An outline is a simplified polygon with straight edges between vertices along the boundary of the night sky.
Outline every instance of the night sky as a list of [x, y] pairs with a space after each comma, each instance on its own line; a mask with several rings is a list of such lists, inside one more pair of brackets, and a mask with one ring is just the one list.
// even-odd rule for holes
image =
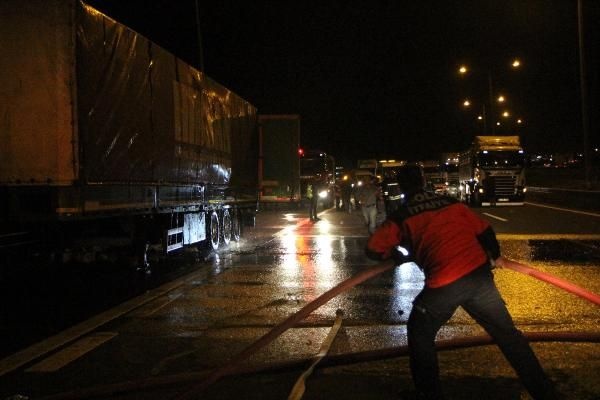
[[[304, 149], [323, 149], [348, 166], [363, 158], [390, 158], [416, 160], [438, 157], [440, 152], [463, 150], [484, 128], [475, 116], [489, 96], [488, 74], [491, 78], [494, 95], [505, 94], [511, 118], [503, 120], [498, 134], [520, 134], [528, 152], [571, 152], [583, 149], [579, 71], [577, 2], [573, 0], [351, 1], [268, 1], [198, 0], [203, 52], [199, 51], [194, 0], [94, 0], [89, 3], [141, 33], [196, 67], [202, 62], [206, 74], [256, 106], [260, 114], [300, 114], [302, 127], [301, 140]], [[600, 115], [600, 1], [583, 0], [590, 127], [590, 143], [599, 145]], [[472, 69], [468, 77], [460, 77], [456, 70], [462, 62]], [[510, 61], [517, 56], [523, 64], [519, 70], [511, 70]], [[467, 96], [473, 103], [470, 112], [460, 106]], [[522, 117], [522, 125], [510, 122]]]

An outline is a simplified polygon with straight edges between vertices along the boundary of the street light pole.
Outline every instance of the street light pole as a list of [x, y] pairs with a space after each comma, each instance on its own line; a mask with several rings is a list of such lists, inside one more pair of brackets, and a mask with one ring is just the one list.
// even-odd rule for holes
[[587, 104], [587, 88], [585, 62], [584, 43], [583, 16], [582, 1], [578, 0], [578, 27], [579, 49], [580, 84], [581, 92], [582, 125], [583, 131], [584, 162], [585, 178], [585, 184], [587, 189], [591, 189], [591, 166], [588, 125]]
[[495, 133], [495, 125], [493, 120], [494, 118], [494, 101], [493, 90], [492, 75], [490, 70], [488, 68], [488, 83], [489, 97], [490, 107], [489, 112], [491, 120], [492, 119], [491, 123], [491, 127], [492, 135], [496, 134]]
[[488, 131], [487, 127], [488, 125], [487, 117], [486, 113], [486, 109], [485, 102], [482, 106], [482, 111], [483, 125], [483, 129], [484, 135], [487, 135]]

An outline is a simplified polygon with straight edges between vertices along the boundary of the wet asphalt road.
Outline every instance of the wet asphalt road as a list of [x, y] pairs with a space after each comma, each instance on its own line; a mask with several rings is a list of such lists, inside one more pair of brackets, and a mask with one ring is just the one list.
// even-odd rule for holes
[[[102, 398], [147, 399], [179, 398], [213, 370], [222, 366], [273, 327], [340, 282], [375, 264], [363, 257], [367, 231], [358, 215], [329, 210], [321, 215], [322, 220], [311, 224], [302, 213], [265, 212], [258, 215], [257, 227], [247, 229], [245, 239], [205, 260], [194, 253], [180, 256], [178, 271], [166, 285], [142, 286], [141, 295], [87, 321], [40, 344], [5, 358], [0, 363], [5, 372], [0, 378], [0, 399], [19, 392], [37, 399], [49, 394], [86, 389]], [[343, 325], [331, 347], [331, 354], [366, 352], [405, 345], [405, 325], [413, 298], [422, 286], [422, 274], [414, 265], [406, 264], [372, 279], [334, 298], [243, 362], [239, 368], [255, 372], [223, 377], [191, 398], [222, 399], [285, 399], [301, 371], [297, 364], [317, 353], [339, 309], [344, 311]], [[559, 289], [509, 270], [496, 271], [496, 279], [518, 326], [525, 332], [599, 332], [600, 308]], [[305, 399], [363, 399], [414, 398], [406, 356], [382, 360], [345, 364], [318, 370], [307, 380]], [[593, 252], [548, 235], [557, 232], [525, 232], [500, 225], [498, 209], [481, 211], [495, 214], [490, 219], [500, 236], [505, 255], [571, 281], [595, 293], [600, 293], [599, 261]], [[494, 345], [440, 352], [443, 382], [449, 398], [521, 399], [524, 390]], [[534, 350], [567, 399], [600, 399], [600, 345], [596, 343], [534, 343]], [[483, 333], [464, 312], [458, 312], [440, 333], [439, 340], [468, 337]], [[586, 244], [595, 246], [594, 235], [600, 233], [592, 226], [567, 235], [585, 234]], [[125, 391], [119, 395], [108, 392], [110, 383]], [[540, 249], [559, 247], [540, 255]], [[122, 383], [135, 382], [136, 390]], [[274, 371], [257, 372], [278, 366]], [[574, 235], [568, 240], [580, 243]], [[10, 372], [8, 368], [23, 363]]]

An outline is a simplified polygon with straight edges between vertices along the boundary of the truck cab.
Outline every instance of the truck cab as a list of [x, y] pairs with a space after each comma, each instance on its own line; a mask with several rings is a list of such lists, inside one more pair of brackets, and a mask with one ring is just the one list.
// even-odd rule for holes
[[518, 136], [477, 136], [471, 147], [459, 155], [459, 178], [460, 182], [459, 193], [460, 199], [472, 205], [477, 206], [523, 205], [526, 190], [525, 179], [525, 155]]

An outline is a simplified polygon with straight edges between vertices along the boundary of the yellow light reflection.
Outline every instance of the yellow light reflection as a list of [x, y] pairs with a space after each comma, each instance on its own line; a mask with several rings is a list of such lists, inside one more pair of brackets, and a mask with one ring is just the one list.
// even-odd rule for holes
[[322, 289], [320, 290], [327, 290], [336, 284], [334, 270], [333, 249], [332, 245], [333, 237], [329, 235], [320, 235], [316, 237], [316, 247], [318, 250], [314, 260], [316, 276], [316, 285]]
[[288, 213], [290, 214], [284, 214], [284, 219], [289, 222], [293, 222], [297, 220], [297, 218], [294, 214]]
[[[278, 234], [281, 245], [282, 255], [280, 260], [281, 278], [281, 284], [287, 288], [302, 288], [302, 295], [305, 301], [310, 301], [338, 283], [339, 279], [337, 265], [338, 261], [334, 260], [334, 241], [335, 237], [330, 234], [333, 225], [324, 219], [312, 228], [316, 231], [306, 236], [306, 231], [301, 229], [298, 234], [298, 226], [292, 225], [283, 228]], [[285, 218], [293, 218], [292, 213]]]
[[318, 225], [317, 224], [320, 233], [326, 234], [330, 232], [331, 228], [331, 224], [330, 222], [326, 220], [321, 220], [323, 221], [320, 221]]
[[293, 286], [295, 283], [300, 272], [300, 265], [297, 252], [297, 241], [299, 237], [295, 234], [293, 225], [292, 227], [286, 227], [281, 235], [281, 241], [284, 252], [281, 264], [285, 276], [287, 281], [283, 284], [288, 286]]

